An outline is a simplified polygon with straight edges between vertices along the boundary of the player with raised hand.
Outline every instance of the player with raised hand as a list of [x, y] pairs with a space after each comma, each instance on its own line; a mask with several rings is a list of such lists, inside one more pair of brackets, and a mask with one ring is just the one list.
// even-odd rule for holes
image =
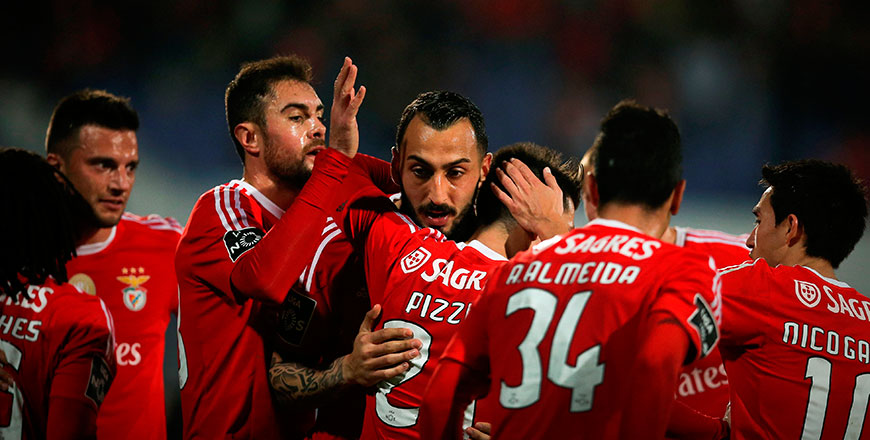
[[731, 438], [859, 439], [868, 437], [867, 409], [870, 392], [870, 331], [867, 326], [870, 308], [867, 298], [836, 277], [835, 270], [854, 248], [864, 233], [867, 215], [867, 193], [861, 182], [844, 166], [816, 160], [804, 160], [762, 167], [762, 182], [767, 188], [754, 208], [756, 224], [747, 241], [753, 261], [723, 270], [719, 279], [722, 298], [722, 336], [720, 348], [728, 375], [731, 394]]
[[713, 291], [713, 273], [707, 257], [658, 241], [679, 208], [685, 183], [680, 178], [680, 138], [676, 127], [665, 113], [624, 101], [612, 109], [602, 123], [593, 174], [586, 176], [600, 218], [560, 238], [542, 243], [528, 252], [521, 253], [495, 272], [474, 311], [447, 348], [425, 394], [419, 424], [425, 438], [453, 438], [459, 431], [462, 409], [473, 398], [497, 399], [499, 406], [492, 422], [493, 438], [660, 438], [664, 435], [680, 365], [707, 354], [718, 339]]
[[[316, 267], [325, 257], [337, 262], [326, 266], [341, 272], [344, 263], [350, 263], [348, 250], [331, 246], [336, 234], [298, 239], [291, 234], [300, 222], [316, 224], [320, 236], [327, 216], [317, 218], [297, 216], [295, 199], [329, 190], [330, 181], [303, 186], [310, 176], [315, 156], [326, 146], [322, 104], [310, 84], [312, 68], [303, 59], [289, 55], [246, 64], [226, 90], [227, 123], [244, 167], [244, 178], [221, 185], [205, 193], [194, 208], [176, 254], [181, 301], [179, 340], [180, 378], [185, 437], [284, 438], [303, 435], [312, 427], [314, 407], [279, 414], [273, 402], [265, 371], [273, 351], [278, 347], [271, 323], [275, 314], [268, 307], [280, 307], [286, 322], [293, 321], [292, 330], [282, 334], [290, 343], [301, 342], [302, 335], [311, 334], [310, 319], [316, 307], [295, 289], [301, 273], [308, 266], [302, 290], [318, 288], [319, 280], [336, 278]], [[392, 345], [407, 358], [414, 355], [414, 340], [404, 340]], [[342, 69], [344, 76], [353, 67], [348, 58]], [[314, 251], [322, 247], [327, 250], [317, 256]], [[361, 289], [360, 282], [346, 289]], [[373, 357], [366, 350], [362, 358]], [[346, 381], [368, 380], [352, 377]], [[355, 368], [354, 373], [367, 373]], [[346, 286], [336, 283], [332, 288]]]
[[5, 241], [4, 251], [0, 257], [0, 365], [7, 380], [0, 393], [0, 439], [95, 439], [97, 434], [97, 414], [112, 382], [115, 370], [112, 320], [102, 299], [83, 293], [67, 282], [66, 264], [83, 238], [86, 227], [92, 224], [93, 211], [65, 177], [38, 155], [20, 149], [2, 148], [0, 152], [0, 200], [10, 213], [0, 219], [3, 230], [13, 231]]

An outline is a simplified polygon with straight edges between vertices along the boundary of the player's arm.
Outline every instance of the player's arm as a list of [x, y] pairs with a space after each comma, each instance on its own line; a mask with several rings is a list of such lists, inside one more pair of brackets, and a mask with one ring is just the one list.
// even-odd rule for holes
[[465, 408], [478, 396], [486, 392], [485, 388], [482, 384], [487, 382], [479, 373], [464, 364], [448, 358], [442, 358], [436, 368], [423, 396], [419, 414], [418, 423], [419, 431], [423, 440], [433, 439], [455, 439], [461, 434]]
[[48, 440], [71, 439], [96, 439], [96, 421], [99, 408], [109, 389], [115, 374], [113, 332], [110, 320], [97, 303], [92, 301], [86, 308], [79, 308], [70, 301], [60, 306], [65, 308], [64, 313], [58, 313], [51, 327], [56, 336], [65, 335], [64, 343], [59, 349], [59, 363], [52, 373], [46, 431]]
[[675, 400], [673, 409], [667, 429], [667, 438], [672, 439], [720, 440], [729, 438], [730, 432], [730, 428], [727, 422], [721, 418], [710, 417], [700, 413], [689, 407], [679, 400]]
[[311, 237], [319, 237], [325, 222], [324, 206], [332, 197], [332, 191], [344, 178], [358, 147], [358, 133], [356, 114], [365, 94], [364, 86], [356, 94], [352, 88], [356, 75], [356, 68], [347, 57], [335, 84], [335, 95], [331, 112], [330, 144], [343, 154], [328, 155], [326, 150], [318, 155], [312, 175], [290, 207], [268, 233], [249, 251], [240, 256], [231, 270], [230, 281], [234, 290], [243, 295], [271, 304], [280, 304], [285, 300], [288, 293], [312, 258], [319, 243]]
[[[549, 167], [545, 168], [543, 172], [544, 178], [543, 182], [537, 178], [527, 166], [517, 159], [511, 159], [498, 167], [496, 172], [507, 193], [498, 188], [494, 183], [490, 183], [494, 193], [509, 210], [520, 226], [530, 234], [543, 240], [568, 232], [573, 228], [573, 209], [565, 209], [563, 193]], [[570, 211], [568, 215], [566, 220], [566, 211]]]
[[418, 356], [422, 341], [412, 338], [413, 334], [411, 330], [403, 328], [387, 328], [372, 332], [372, 328], [381, 310], [380, 305], [375, 305], [366, 315], [361, 325], [351, 353], [337, 359], [325, 370], [314, 369], [295, 362], [283, 362], [279, 356], [274, 355], [269, 372], [270, 383], [275, 394], [283, 403], [304, 404], [321, 404], [338, 396], [341, 390], [356, 386], [368, 387], [407, 371], [410, 367], [408, 361]]
[[666, 312], [653, 312], [649, 319], [647, 328], [641, 333], [648, 335], [639, 348], [638, 357], [631, 378], [632, 397], [627, 403], [625, 414], [646, 414], [645, 418], [633, 417], [626, 417], [620, 429], [620, 438], [628, 439], [647, 438], [664, 438], [673, 402], [673, 391], [676, 387], [679, 370], [688, 352], [690, 344], [688, 335], [676, 318]]

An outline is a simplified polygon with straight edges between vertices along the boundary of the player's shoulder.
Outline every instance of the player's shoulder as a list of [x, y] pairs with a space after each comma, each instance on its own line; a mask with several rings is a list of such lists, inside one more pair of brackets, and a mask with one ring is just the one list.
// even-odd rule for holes
[[185, 233], [196, 235], [204, 230], [219, 228], [227, 231], [244, 229], [248, 226], [248, 219], [252, 217], [259, 218], [262, 214], [262, 209], [266, 209], [278, 218], [283, 214], [282, 210], [257, 191], [253, 186], [242, 180], [231, 180], [231, 181], [218, 185], [203, 193], [197, 201], [190, 215]]
[[40, 314], [44, 313], [52, 321], [59, 324], [66, 322], [72, 324], [79, 323], [109, 328], [111, 320], [108, 309], [103, 301], [99, 297], [85, 293], [70, 283], [59, 283], [52, 279], [39, 286], [28, 286], [28, 294], [31, 298], [27, 303], [31, 309]]
[[182, 225], [175, 219], [171, 217], [166, 217], [156, 214], [150, 214], [143, 216], [129, 212], [125, 212], [120, 220], [124, 223], [126, 227], [132, 230], [136, 230], [137, 234], [145, 234], [157, 236], [176, 236], [180, 235], [183, 229]]
[[686, 244], [691, 243], [697, 244], [704, 243], [712, 243], [740, 247], [746, 249], [745, 243], [748, 234], [737, 235], [715, 230], [693, 228], [687, 227], [675, 227], [678, 235], [678, 241], [680, 241], [679, 236], [683, 236]]

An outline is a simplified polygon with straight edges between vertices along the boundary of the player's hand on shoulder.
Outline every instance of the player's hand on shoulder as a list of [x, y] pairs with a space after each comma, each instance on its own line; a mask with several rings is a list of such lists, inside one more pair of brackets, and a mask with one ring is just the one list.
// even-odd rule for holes
[[372, 332], [372, 328], [381, 310], [380, 305], [376, 305], [366, 314], [354, 343], [353, 352], [343, 358], [342, 371], [344, 380], [350, 384], [357, 384], [367, 387], [405, 372], [411, 367], [409, 361], [419, 356], [419, 350], [422, 346], [422, 342], [418, 339], [413, 339], [413, 332], [406, 328], [387, 328]]
[[330, 113], [329, 146], [352, 158], [358, 150], [359, 144], [359, 132], [356, 117], [366, 92], [366, 87], [360, 86], [358, 90], [354, 90], [358, 69], [349, 57], [345, 57], [343, 65], [334, 83], [334, 95], [332, 107]]
[[499, 189], [495, 184], [491, 182], [492, 190], [499, 199], [510, 211], [521, 227], [538, 238], [546, 239], [571, 230], [572, 225], [565, 220], [565, 211], [563, 203], [563, 193], [549, 167], [544, 169], [544, 181], [539, 180], [529, 168], [521, 161], [514, 158], [501, 164], [496, 172], [500, 181], [505, 188], [507, 193]]
[[469, 427], [465, 429], [465, 434], [473, 440], [490, 440], [491, 436], [491, 424], [484, 422], [475, 423], [473, 427]]

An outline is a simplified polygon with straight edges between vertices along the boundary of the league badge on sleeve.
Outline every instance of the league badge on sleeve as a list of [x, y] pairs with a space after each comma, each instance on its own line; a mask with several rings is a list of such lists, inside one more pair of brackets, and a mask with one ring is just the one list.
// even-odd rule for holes
[[231, 260], [234, 262], [243, 254], [252, 248], [256, 243], [260, 241], [265, 234], [260, 229], [253, 227], [243, 229], [227, 231], [223, 236], [223, 240]]
[[122, 268], [122, 276], [115, 278], [129, 287], [122, 289], [123, 301], [126, 307], [131, 311], [136, 312], [143, 309], [147, 300], [147, 289], [141, 286], [150, 279], [150, 276], [144, 274], [144, 267], [136, 268]]
[[696, 308], [695, 312], [689, 317], [689, 323], [695, 328], [699, 335], [701, 343], [700, 352], [700, 357], [704, 357], [712, 350], [719, 338], [719, 331], [716, 325], [713, 313], [708, 303], [700, 294], [696, 294], [694, 300]]
[[290, 290], [278, 314], [278, 333], [280, 338], [285, 342], [292, 345], [297, 346], [301, 345], [311, 320], [317, 303], [314, 299], [297, 292], [295, 287]]
[[409, 274], [414, 272], [425, 264], [431, 256], [431, 254], [428, 250], [421, 246], [407, 255], [401, 260], [400, 265], [404, 273]]
[[96, 356], [92, 359], [91, 372], [89, 378], [88, 386], [85, 395], [93, 401], [96, 405], [99, 408], [105, 397], [113, 380], [113, 376], [108, 364], [103, 358]]

